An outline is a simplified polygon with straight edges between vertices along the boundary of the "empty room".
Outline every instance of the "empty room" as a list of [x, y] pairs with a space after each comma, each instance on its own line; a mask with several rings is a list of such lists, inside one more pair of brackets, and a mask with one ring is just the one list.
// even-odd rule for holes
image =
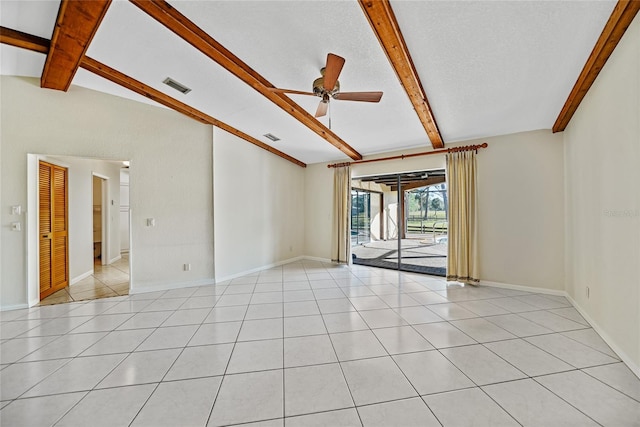
[[640, 0], [559, 1], [247, 0], [0, 0], [0, 426], [583, 426], [640, 426]]

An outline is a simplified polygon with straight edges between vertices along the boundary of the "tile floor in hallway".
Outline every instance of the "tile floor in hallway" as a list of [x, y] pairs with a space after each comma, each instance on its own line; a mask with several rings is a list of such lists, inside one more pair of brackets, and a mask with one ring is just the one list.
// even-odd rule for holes
[[129, 291], [129, 262], [128, 255], [124, 255], [121, 259], [109, 265], [101, 265], [98, 258], [94, 266], [94, 274], [76, 283], [58, 291], [44, 299], [40, 303], [40, 305], [47, 305], [117, 296], [128, 295]]
[[451, 286], [437, 278], [355, 266], [350, 268], [309, 261], [302, 261], [214, 285], [1, 312], [0, 424], [10, 426], [222, 426], [256, 422], [262, 426], [519, 426], [640, 426], [640, 382], [565, 298], [496, 288]]

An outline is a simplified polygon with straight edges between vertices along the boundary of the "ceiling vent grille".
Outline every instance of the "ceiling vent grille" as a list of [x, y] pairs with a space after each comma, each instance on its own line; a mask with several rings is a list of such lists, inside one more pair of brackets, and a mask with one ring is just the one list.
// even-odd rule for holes
[[169, 77], [167, 77], [163, 82], [163, 83], [176, 90], [184, 94], [190, 93], [191, 89], [181, 84]]
[[266, 133], [268, 134], [264, 134], [264, 136], [274, 142], [278, 141], [281, 139], [276, 136], [270, 133]]

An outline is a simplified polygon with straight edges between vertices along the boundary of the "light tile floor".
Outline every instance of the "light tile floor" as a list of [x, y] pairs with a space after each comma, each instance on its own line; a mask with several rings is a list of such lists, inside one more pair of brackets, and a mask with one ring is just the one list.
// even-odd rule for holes
[[72, 285], [66, 287], [52, 294], [40, 302], [40, 306], [76, 301], [80, 301], [96, 299], [117, 296], [128, 295], [129, 291], [129, 262], [128, 255], [124, 255], [121, 259], [109, 265], [101, 265], [98, 259], [94, 266], [94, 274]]
[[521, 426], [640, 426], [640, 382], [565, 298], [495, 288], [448, 285], [439, 278], [355, 266], [351, 268], [304, 260], [240, 278], [229, 283], [0, 312], [0, 424], [10, 426], [153, 426], [172, 425], [217, 426], [258, 422], [267, 426], [414, 426]]

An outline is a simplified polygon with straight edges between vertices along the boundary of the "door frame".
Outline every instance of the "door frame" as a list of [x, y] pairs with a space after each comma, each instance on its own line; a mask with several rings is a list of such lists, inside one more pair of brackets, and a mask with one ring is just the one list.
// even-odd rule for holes
[[[25, 234], [26, 244], [26, 256], [25, 275], [27, 279], [26, 289], [27, 297], [27, 304], [30, 308], [40, 303], [39, 280], [39, 231], [38, 227], [39, 223], [39, 193], [38, 189], [39, 175], [39, 161], [44, 161], [58, 166], [67, 168], [69, 174], [71, 171], [71, 165], [57, 159], [52, 159], [50, 155], [27, 153], [27, 201]], [[130, 282], [130, 289], [132, 288], [133, 270], [133, 253], [134, 251], [132, 225], [132, 210], [130, 207], [129, 214], [129, 236], [130, 248], [129, 252]], [[79, 156], [73, 156], [74, 158], [85, 159], [90, 158]], [[69, 265], [73, 264], [73, 260], [70, 255], [69, 260]], [[110, 201], [106, 204], [110, 207]], [[111, 160], [109, 159], [98, 159], [101, 160]]]
[[[111, 263], [110, 252], [110, 223], [109, 219], [111, 214], [110, 207], [109, 177], [96, 172], [92, 171], [92, 178], [96, 177], [102, 180], [101, 185], [101, 230], [102, 234], [101, 239], [101, 265], [107, 265]], [[93, 195], [93, 186], [92, 188], [92, 197]]]
[[[70, 165], [56, 159], [52, 159], [45, 155], [27, 154], [27, 225], [26, 229], [27, 245], [27, 298], [29, 307], [40, 303], [40, 274], [39, 255], [40, 251], [39, 238], [39, 193], [38, 189], [39, 181], [39, 162], [42, 161], [67, 169], [67, 186], [69, 181], [69, 175]], [[67, 258], [69, 272], [70, 270], [71, 259]]]

